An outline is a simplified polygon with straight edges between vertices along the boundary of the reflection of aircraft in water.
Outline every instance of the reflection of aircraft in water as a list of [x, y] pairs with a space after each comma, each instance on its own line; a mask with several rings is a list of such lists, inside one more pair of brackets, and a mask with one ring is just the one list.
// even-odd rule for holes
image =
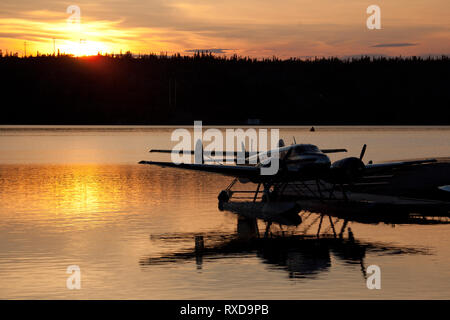
[[[333, 237], [328, 236], [320, 237], [297, 234], [288, 235], [284, 233], [266, 234], [263, 238], [259, 234], [256, 220], [238, 216], [237, 221], [237, 233], [233, 235], [207, 235], [195, 237], [195, 249], [167, 254], [162, 256], [145, 257], [140, 260], [140, 265], [145, 268], [149, 266], [182, 262], [195, 260], [199, 269], [206, 261], [229, 257], [233, 258], [255, 254], [265, 263], [280, 269], [286, 270], [291, 278], [314, 277], [320, 273], [327, 271], [332, 267], [331, 256], [348, 263], [350, 265], [359, 264], [362, 274], [366, 278], [364, 260], [367, 252], [373, 251], [379, 254], [427, 254], [426, 250], [407, 248], [402, 248], [377, 244], [362, 243], [354, 239], [352, 232], [348, 229], [348, 237], [344, 238], [343, 234]], [[213, 244], [209, 246], [204, 245], [208, 242]], [[192, 239], [193, 235], [188, 235], [188, 239]], [[167, 241], [167, 234], [162, 239]]]
[[[310, 144], [294, 144], [286, 147], [281, 139], [278, 148], [264, 153], [254, 154], [244, 150], [233, 153], [234, 161], [239, 160], [239, 156], [245, 160], [245, 164], [232, 165], [214, 164], [205, 164], [203, 146], [197, 142], [196, 151], [187, 151], [191, 154], [201, 154], [200, 163], [191, 164], [166, 162], [143, 161], [139, 163], [167, 167], [216, 173], [235, 177], [232, 183], [219, 194], [219, 206], [224, 210], [235, 211], [237, 205], [260, 216], [265, 215], [272, 218], [277, 214], [303, 209], [315, 212], [337, 211], [337, 213], [348, 212], [368, 213], [371, 217], [382, 213], [389, 216], [416, 213], [434, 216], [448, 216], [450, 209], [450, 190], [448, 186], [450, 178], [450, 161], [433, 159], [388, 162], [375, 164], [370, 161], [366, 164], [362, 161], [366, 150], [366, 144], [358, 157], [347, 157], [331, 163], [327, 153], [345, 152], [345, 149], [322, 149]], [[275, 175], [261, 175], [261, 168], [270, 167], [273, 161], [279, 161], [279, 169]], [[238, 183], [254, 182], [257, 190], [237, 190], [231, 189]], [[180, 150], [150, 150], [153, 152], [176, 153]]]

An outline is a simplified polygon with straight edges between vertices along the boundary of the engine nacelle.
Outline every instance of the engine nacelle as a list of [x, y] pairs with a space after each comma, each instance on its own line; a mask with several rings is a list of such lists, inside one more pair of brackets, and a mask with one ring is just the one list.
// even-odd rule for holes
[[350, 183], [361, 177], [364, 173], [365, 167], [364, 163], [358, 158], [354, 157], [349, 157], [337, 161], [332, 164], [330, 168], [330, 178], [331, 182], [336, 183]]

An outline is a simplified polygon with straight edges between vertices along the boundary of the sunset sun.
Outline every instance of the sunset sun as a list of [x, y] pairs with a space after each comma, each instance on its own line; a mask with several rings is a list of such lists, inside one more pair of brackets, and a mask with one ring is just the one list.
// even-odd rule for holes
[[66, 54], [70, 54], [76, 56], [88, 56], [107, 53], [111, 51], [106, 44], [100, 42], [87, 40], [85, 39], [81, 39], [78, 41], [65, 41], [63, 44], [59, 45], [60, 52]]

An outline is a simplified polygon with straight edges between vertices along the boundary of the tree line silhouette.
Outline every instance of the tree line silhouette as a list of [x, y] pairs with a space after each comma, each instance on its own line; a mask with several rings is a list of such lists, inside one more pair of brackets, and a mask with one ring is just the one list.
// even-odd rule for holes
[[272, 58], [266, 59], [233, 56], [229, 57], [216, 56], [207, 52], [199, 52], [191, 56], [155, 54], [137, 56], [128, 52], [124, 54], [111, 54], [77, 58], [69, 55], [43, 55], [23, 57], [10, 53], [6, 55], [0, 54], [0, 85], [2, 112], [0, 124], [192, 124], [194, 120], [201, 120], [206, 124], [246, 124], [249, 119], [260, 119], [260, 123], [269, 125], [336, 124], [450, 124], [450, 119], [447, 115], [450, 105], [450, 92], [449, 88], [450, 65], [449, 57], [430, 58], [410, 57], [406, 58], [366, 57], [342, 59], [334, 58], [321, 58], [305, 60], [295, 58], [287, 59]]

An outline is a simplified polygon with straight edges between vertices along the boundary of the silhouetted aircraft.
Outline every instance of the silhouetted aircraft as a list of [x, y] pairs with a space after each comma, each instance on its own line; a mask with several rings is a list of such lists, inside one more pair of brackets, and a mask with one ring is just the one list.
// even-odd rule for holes
[[[262, 184], [263, 188], [263, 201], [267, 202], [280, 196], [290, 182], [298, 182], [315, 181], [315, 190], [321, 200], [327, 200], [332, 198], [336, 189], [342, 192], [344, 199], [348, 200], [346, 190], [357, 184], [361, 184], [361, 179], [368, 177], [372, 179], [370, 183], [374, 184], [374, 178], [386, 178], [383, 174], [397, 169], [436, 162], [436, 159], [429, 159], [409, 161], [399, 161], [375, 164], [371, 162], [364, 164], [363, 159], [366, 149], [366, 144], [362, 149], [359, 157], [347, 157], [331, 163], [327, 153], [346, 152], [346, 149], [320, 149], [316, 146], [311, 144], [293, 144], [285, 147], [284, 141], [280, 139], [278, 148], [268, 151], [256, 154], [243, 150], [239, 152], [233, 152], [234, 160], [238, 165], [205, 164], [203, 148], [199, 139], [196, 145], [196, 150], [190, 150], [186, 153], [201, 155], [200, 163], [185, 163], [177, 164], [170, 162], [143, 161], [139, 164], [144, 164], [215, 173], [235, 177], [235, 179], [228, 188], [219, 194], [219, 201], [228, 203], [233, 193], [231, 188], [237, 180], [242, 183], [251, 182], [258, 184], [254, 199], [255, 202]], [[275, 160], [278, 164], [278, 171], [272, 175], [261, 174], [261, 168], [270, 168]], [[153, 149], [149, 152], [172, 153], [180, 153], [182, 150], [157, 150]], [[321, 186], [321, 182], [327, 182], [328, 186]], [[239, 159], [244, 160], [244, 165], [239, 163]], [[441, 189], [448, 192], [448, 186]], [[323, 195], [324, 191], [328, 191], [328, 196]], [[224, 150], [215, 152], [225, 154]]]

